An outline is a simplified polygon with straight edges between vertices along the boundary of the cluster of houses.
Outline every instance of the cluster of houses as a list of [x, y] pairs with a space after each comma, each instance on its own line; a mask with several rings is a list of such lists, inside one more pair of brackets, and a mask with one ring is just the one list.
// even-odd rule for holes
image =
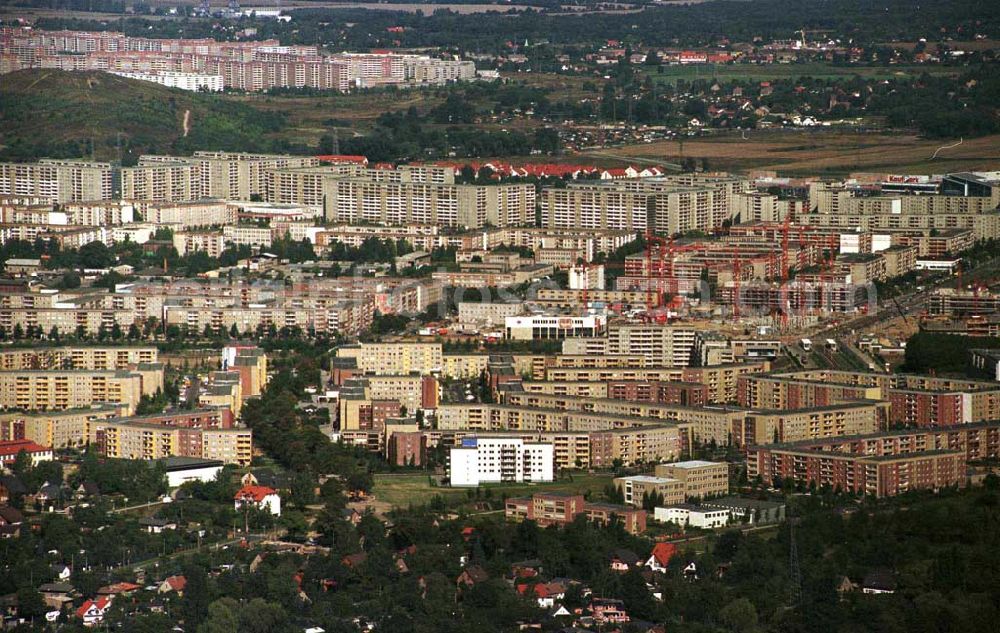
[[[69, 566], [60, 564], [53, 566], [54, 579], [39, 586], [38, 591], [41, 595], [45, 605], [49, 610], [45, 615], [45, 619], [50, 622], [56, 622], [64, 613], [79, 620], [87, 627], [99, 627], [103, 622], [107, 612], [116, 598], [128, 598], [139, 592], [146, 592], [152, 597], [144, 603], [144, 608], [151, 613], [162, 613], [166, 611], [166, 604], [171, 598], [182, 598], [187, 579], [181, 575], [171, 575], [157, 582], [142, 584], [136, 582], [122, 581], [100, 587], [93, 596], [87, 598], [74, 609], [73, 604], [83, 598], [70, 581], [73, 573]], [[10, 596], [0, 597], [7, 600], [7, 615], [16, 617], [16, 600], [11, 604]]]

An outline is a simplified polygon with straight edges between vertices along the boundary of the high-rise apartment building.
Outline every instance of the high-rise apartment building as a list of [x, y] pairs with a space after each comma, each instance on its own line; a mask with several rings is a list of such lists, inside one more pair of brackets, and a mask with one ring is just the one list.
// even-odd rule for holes
[[0, 163], [0, 195], [35, 196], [56, 203], [110, 199], [113, 194], [112, 169], [110, 163], [63, 159], [43, 159], [35, 163]]

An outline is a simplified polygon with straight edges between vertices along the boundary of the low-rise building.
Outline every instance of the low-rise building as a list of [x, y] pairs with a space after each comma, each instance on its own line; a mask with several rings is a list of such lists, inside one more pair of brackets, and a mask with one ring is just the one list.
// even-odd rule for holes
[[656, 465], [655, 472], [656, 477], [667, 477], [680, 480], [684, 484], [685, 496], [689, 499], [703, 499], [726, 494], [729, 490], [729, 483], [728, 464], [721, 462], [713, 462], [702, 460], [692, 460]]
[[52, 448], [39, 445], [29, 440], [8, 440], [6, 441], [0, 441], [0, 466], [4, 467], [8, 467], [15, 463], [18, 457], [22, 452], [26, 454], [33, 466], [44, 461], [52, 461], [53, 457]]
[[704, 506], [698, 506], [686, 504], [679, 504], [666, 507], [657, 507], [654, 511], [654, 520], [661, 522], [669, 522], [684, 527], [693, 527], [705, 529], [712, 529], [724, 527], [730, 522], [730, 512], [726, 509], [717, 509]]
[[653, 499], [656, 503], [670, 505], [683, 502], [685, 498], [685, 485], [681, 480], [665, 477], [658, 477], [646, 475], [633, 475], [635, 476], [618, 477], [613, 480], [613, 485], [620, 490], [623, 496], [624, 503], [631, 506], [642, 507], [649, 499]]

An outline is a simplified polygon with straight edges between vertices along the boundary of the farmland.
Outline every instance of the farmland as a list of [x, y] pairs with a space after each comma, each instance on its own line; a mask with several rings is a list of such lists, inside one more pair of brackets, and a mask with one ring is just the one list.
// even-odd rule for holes
[[936, 160], [930, 158], [939, 147], [956, 144], [959, 140], [929, 140], [910, 135], [856, 132], [851, 130], [814, 130], [771, 130], [728, 133], [695, 139], [662, 141], [595, 152], [595, 156], [627, 160], [656, 160], [674, 164], [690, 157], [699, 161], [706, 160], [711, 169], [750, 170], [777, 170], [784, 174], [842, 174], [857, 171], [888, 171], [908, 173], [940, 173], [965, 170], [988, 169], [1000, 159], [1000, 136], [988, 136], [975, 139], [965, 139], [956, 147], [941, 150]]
[[964, 70], [958, 67], [935, 65], [860, 66], [856, 65], [837, 65], [820, 62], [800, 63], [759, 65], [755, 64], [700, 64], [661, 66], [649, 73], [655, 82], [674, 84], [679, 80], [714, 79], [734, 81], [762, 81], [803, 77], [810, 77], [816, 79], [845, 79], [857, 76], [868, 79], [884, 79], [920, 76], [924, 73], [935, 75], [958, 75]]

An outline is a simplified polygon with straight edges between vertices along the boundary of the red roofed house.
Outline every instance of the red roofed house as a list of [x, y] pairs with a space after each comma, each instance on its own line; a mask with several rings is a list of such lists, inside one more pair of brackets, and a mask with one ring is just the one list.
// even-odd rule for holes
[[277, 492], [273, 489], [265, 486], [251, 485], [245, 485], [234, 495], [234, 506], [237, 511], [241, 510], [245, 504], [252, 505], [263, 510], [267, 510], [273, 515], [280, 516], [281, 512], [281, 499]]
[[97, 594], [103, 596], [109, 596], [121, 594], [130, 594], [142, 588], [141, 585], [129, 582], [119, 582], [98, 589]]
[[96, 601], [92, 600], [85, 601], [76, 611], [76, 616], [83, 620], [84, 626], [89, 627], [97, 626], [103, 621], [104, 615], [113, 600], [113, 596], [109, 595], [100, 597]]
[[524, 584], [517, 585], [516, 591], [522, 596], [529, 595], [529, 591], [533, 594], [540, 608], [554, 608], [556, 600], [562, 600], [565, 596], [566, 588], [563, 584], [556, 582], [540, 583], [534, 585]]
[[51, 447], [45, 447], [29, 440], [19, 439], [15, 440], [0, 441], [0, 466], [8, 466], [14, 463], [18, 455], [22, 450], [28, 453], [32, 460], [33, 465], [37, 465], [40, 461], [53, 461], [53, 453]]
[[654, 547], [648, 560], [646, 561], [645, 566], [656, 572], [665, 572], [669, 561], [676, 552], [676, 547], [673, 543], [663, 542], [658, 542]]
[[173, 592], [175, 592], [179, 595], [182, 595], [186, 584], [186, 577], [179, 575], [171, 576], [163, 580], [157, 588], [157, 593], [162, 594]]

